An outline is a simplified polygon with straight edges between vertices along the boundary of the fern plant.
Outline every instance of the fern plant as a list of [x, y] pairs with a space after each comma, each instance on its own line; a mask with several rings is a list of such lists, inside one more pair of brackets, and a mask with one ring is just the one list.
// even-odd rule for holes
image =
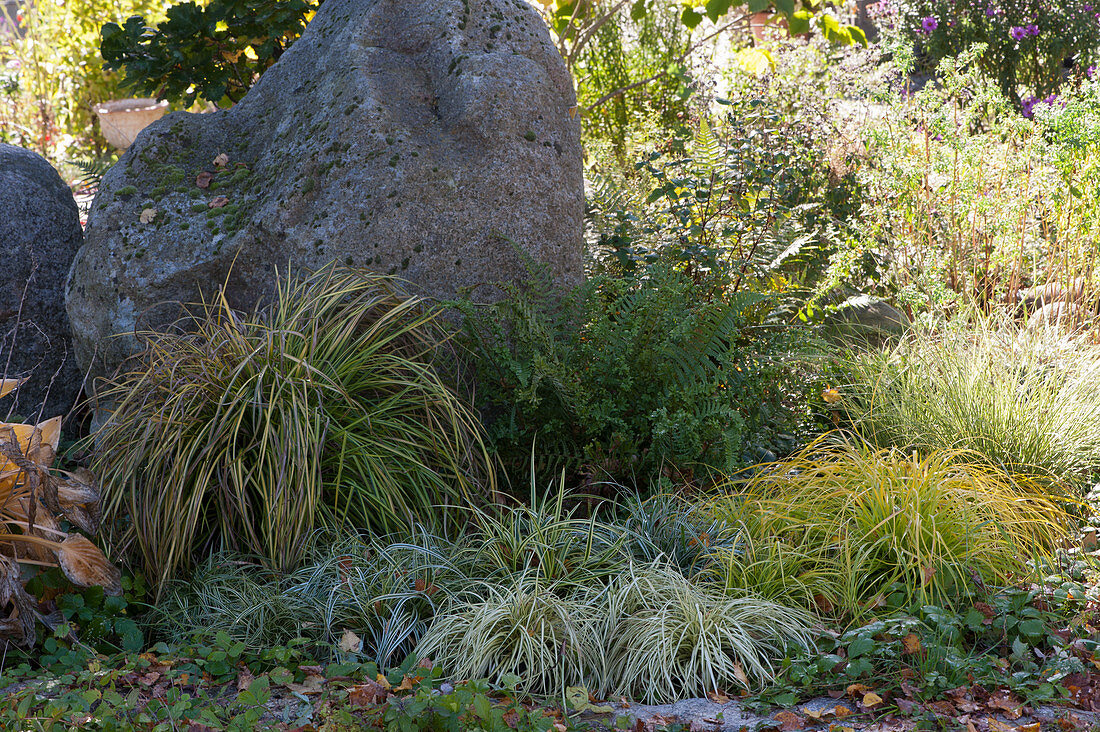
[[513, 476], [526, 475], [533, 442], [540, 460], [540, 483], [564, 469], [591, 486], [609, 480], [645, 491], [663, 476], [689, 481], [739, 469], [750, 447], [769, 440], [771, 433], [790, 417], [780, 399], [790, 373], [796, 333], [788, 328], [761, 325], [774, 302], [768, 295], [703, 284], [682, 268], [657, 262], [630, 278], [599, 274], [561, 301], [550, 296], [545, 274], [537, 271], [529, 284], [504, 286], [504, 297], [492, 305], [476, 305], [467, 300], [455, 303], [464, 317], [464, 340], [476, 377], [478, 398], [494, 445]]

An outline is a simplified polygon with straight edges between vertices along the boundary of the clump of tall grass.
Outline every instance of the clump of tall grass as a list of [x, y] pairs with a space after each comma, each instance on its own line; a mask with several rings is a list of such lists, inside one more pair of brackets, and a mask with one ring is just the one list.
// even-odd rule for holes
[[112, 413], [95, 436], [97, 469], [103, 477], [106, 515], [129, 522], [125, 543], [134, 545], [137, 563], [156, 587], [162, 585], [204, 552], [223, 547], [259, 556], [271, 568], [290, 571], [301, 561], [317, 522], [348, 524], [384, 533], [438, 513], [443, 505], [469, 502], [478, 476], [493, 480], [478, 420], [433, 369], [443, 337], [436, 321], [438, 311], [419, 298], [403, 296], [392, 279], [360, 270], [330, 267], [305, 277], [289, 277], [279, 283], [273, 302], [245, 316], [231, 310], [224, 298], [199, 307], [195, 315], [168, 332], [147, 334], [148, 350], [133, 367], [111, 379], [97, 395]]
[[842, 405], [857, 432], [879, 447], [898, 447], [926, 452], [936, 450], [966, 450], [1008, 473], [1035, 475], [1054, 482], [1067, 482], [1080, 486], [1100, 475], [1100, 369], [1100, 350], [1084, 335], [1073, 335], [1056, 328], [1021, 328], [1009, 320], [984, 318], [967, 323], [960, 321], [938, 329], [921, 329], [889, 351], [852, 354], [845, 365], [852, 382], [843, 391]]
[[900, 592], [897, 605], [926, 604], [954, 607], [986, 594], [987, 588], [1002, 585], [1028, 573], [1027, 560], [1052, 552], [1073, 520], [1068, 503], [1050, 494], [1048, 487], [1027, 478], [1013, 477], [979, 463], [966, 453], [942, 450], [919, 455], [894, 449], [876, 450], [863, 446], [818, 444], [766, 471], [711, 504], [717, 516], [746, 524], [754, 536], [767, 537], [796, 552], [801, 547], [813, 547], [819, 558], [816, 562], [800, 558], [799, 578], [819, 572], [815, 601], [834, 609], [835, 614], [854, 617], [883, 605], [888, 596]]

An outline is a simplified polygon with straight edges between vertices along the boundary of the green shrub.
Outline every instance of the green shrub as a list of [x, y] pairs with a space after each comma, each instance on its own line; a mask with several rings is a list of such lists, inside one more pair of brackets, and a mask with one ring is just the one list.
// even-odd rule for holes
[[158, 588], [208, 548], [234, 548], [261, 557], [270, 567], [286, 570], [298, 565], [319, 518], [385, 532], [407, 524], [412, 516], [430, 520], [449, 503], [473, 500], [471, 475], [492, 479], [477, 420], [433, 370], [440, 339], [435, 312], [418, 299], [401, 296], [390, 279], [359, 270], [328, 268], [307, 277], [282, 281], [273, 304], [243, 318], [224, 303], [205, 306], [184, 328], [146, 335], [150, 346], [134, 368], [111, 379], [98, 395], [113, 411], [95, 436], [97, 468], [103, 471], [106, 512], [112, 519], [129, 521], [126, 536], [136, 542], [136, 560]]
[[1066, 502], [1050, 496], [1042, 487], [974, 462], [971, 454], [941, 449], [921, 455], [894, 450], [873, 450], [844, 445], [815, 445], [793, 458], [756, 475], [746, 485], [712, 504], [717, 516], [746, 525], [754, 536], [767, 537], [794, 548], [823, 548], [820, 567], [829, 581], [821, 586], [820, 603], [844, 616], [856, 616], [885, 605], [885, 597], [900, 591], [904, 608], [914, 603], [959, 607], [1028, 572], [1028, 560], [1051, 552], [1072, 522]]
[[658, 261], [677, 264], [710, 286], [739, 290], [795, 289], [804, 286], [824, 248], [822, 244], [835, 220], [850, 213], [857, 195], [850, 175], [834, 180], [825, 161], [827, 131], [816, 128], [798, 113], [784, 114], [765, 86], [742, 89], [735, 101], [725, 100], [730, 111], [719, 125], [701, 121], [692, 139], [674, 139], [666, 147], [651, 152], [637, 164], [634, 183], [613, 183], [614, 178], [596, 176], [590, 195], [588, 224], [594, 243], [593, 253], [600, 267], [644, 278], [646, 264]]
[[1100, 375], [1100, 355], [1087, 336], [1072, 336], [1053, 328], [1023, 328], [1005, 319], [960, 320], [939, 329], [923, 328], [888, 352], [852, 353], [841, 367], [850, 374], [851, 384], [842, 388], [841, 407], [861, 436], [881, 447], [915, 448], [923, 453], [946, 449], [964, 449], [1005, 472], [1030, 474], [1051, 482], [1085, 486], [1100, 476], [1100, 397], [1094, 387]]
[[764, 294], [715, 288], [670, 265], [656, 264], [637, 277], [596, 276], [563, 300], [554, 300], [546, 285], [506, 286], [503, 299], [491, 305], [458, 304], [465, 318], [463, 343], [472, 357], [478, 397], [494, 447], [513, 475], [522, 475], [529, 462], [533, 445], [540, 462], [540, 481], [564, 469], [590, 484], [608, 480], [649, 489], [663, 472], [680, 480], [706, 479], [756, 461], [757, 449], [793, 418], [783, 403], [798, 334], [793, 328], [762, 324], [771, 300]]
[[133, 15], [122, 25], [111, 23], [103, 24], [100, 48], [108, 69], [125, 69], [126, 84], [141, 93], [190, 104], [202, 98], [216, 104], [232, 103], [240, 100], [259, 76], [300, 36], [321, 1], [309, 0], [211, 0], [203, 3], [183, 2], [170, 8], [164, 21], [151, 28], [144, 17]]

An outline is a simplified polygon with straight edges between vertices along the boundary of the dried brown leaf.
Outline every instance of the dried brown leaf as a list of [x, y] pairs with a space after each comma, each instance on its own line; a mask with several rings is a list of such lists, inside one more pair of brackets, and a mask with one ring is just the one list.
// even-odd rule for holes
[[208, 189], [215, 175], [207, 171], [202, 171], [196, 176], [196, 180], [195, 182], [196, 186], [202, 189]]
[[26, 592], [20, 580], [21, 571], [17, 563], [0, 555], [0, 613], [6, 612], [6, 615], [0, 615], [0, 638], [13, 644], [29, 648], [35, 643], [34, 601]]
[[78, 586], [82, 587], [101, 586], [107, 595], [121, 595], [121, 574], [118, 568], [109, 563], [100, 550], [90, 541], [81, 535], [73, 534], [62, 541], [56, 553], [60, 567], [68, 579]]
[[26, 377], [22, 379], [0, 379], [0, 397], [6, 396], [9, 393], [27, 381]]
[[792, 732], [795, 730], [802, 730], [805, 726], [805, 719], [799, 715], [789, 711], [780, 711], [774, 715], [773, 719], [779, 723], [779, 729], [783, 732]]

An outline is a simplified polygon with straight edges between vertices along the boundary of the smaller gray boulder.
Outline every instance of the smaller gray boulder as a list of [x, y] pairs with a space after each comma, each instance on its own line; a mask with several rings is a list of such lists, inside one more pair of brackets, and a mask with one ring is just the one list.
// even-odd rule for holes
[[7, 414], [14, 398], [14, 412], [25, 417], [66, 415], [72, 408], [81, 393], [81, 373], [72, 352], [70, 326], [66, 312], [64, 286], [72, 260], [84, 240], [77, 207], [71, 191], [48, 161], [28, 150], [0, 143], [0, 249], [6, 259], [0, 277], [0, 373], [10, 378], [29, 377], [29, 381], [0, 404], [0, 418]]
[[840, 304], [835, 311], [825, 318], [826, 331], [829, 336], [844, 339], [858, 339], [873, 343], [881, 343], [891, 337], [904, 334], [911, 324], [906, 314], [883, 301], [862, 293], [849, 298]]
[[1084, 308], [1072, 302], [1054, 301], [1043, 305], [1028, 317], [1027, 324], [1027, 330], [1032, 332], [1042, 329], [1058, 329], [1070, 332], [1081, 330], [1088, 322], [1092, 314]]

